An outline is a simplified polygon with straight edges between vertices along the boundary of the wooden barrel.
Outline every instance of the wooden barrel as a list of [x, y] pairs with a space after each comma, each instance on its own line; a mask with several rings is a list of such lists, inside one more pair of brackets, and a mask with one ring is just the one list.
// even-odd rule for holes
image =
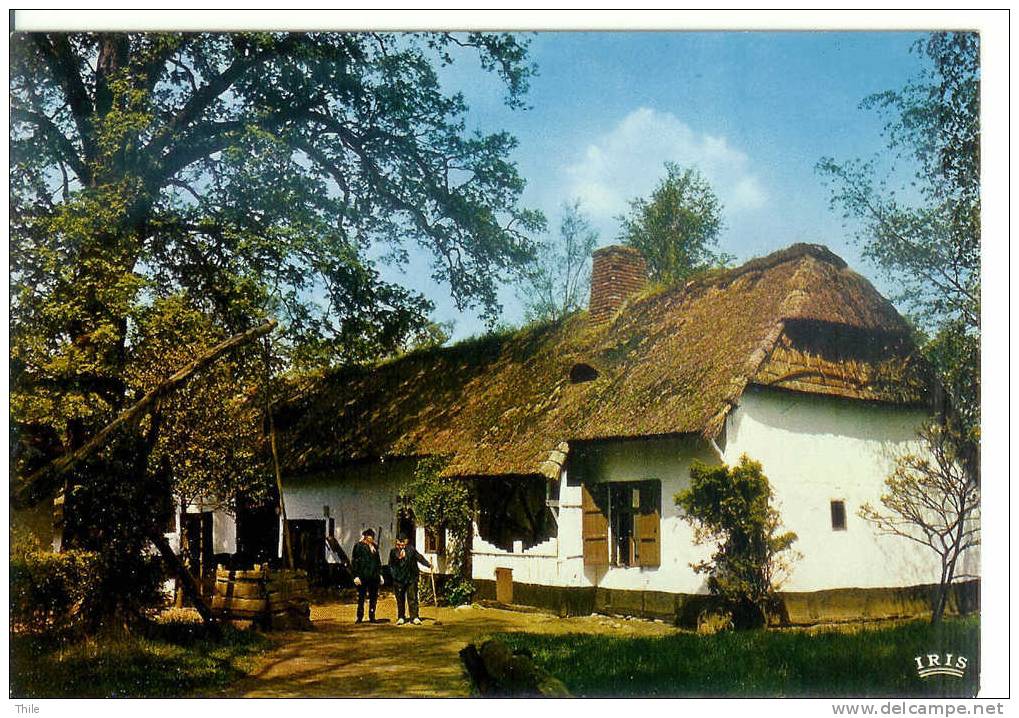
[[306, 572], [297, 570], [270, 571], [266, 564], [247, 570], [229, 570], [222, 566], [217, 567], [212, 604], [213, 611], [226, 620], [252, 620], [268, 628], [310, 628], [309, 586]]

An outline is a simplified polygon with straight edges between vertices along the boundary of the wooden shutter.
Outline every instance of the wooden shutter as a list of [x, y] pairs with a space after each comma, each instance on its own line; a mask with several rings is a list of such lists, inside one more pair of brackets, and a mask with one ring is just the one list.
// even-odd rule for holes
[[634, 532], [637, 543], [637, 565], [644, 567], [657, 567], [661, 564], [660, 517], [660, 483], [656, 481], [650, 481], [641, 486], [641, 500], [640, 512], [634, 516]]
[[582, 505], [583, 517], [582, 529], [584, 566], [608, 566], [608, 519], [602, 511], [587, 485], [582, 485]]

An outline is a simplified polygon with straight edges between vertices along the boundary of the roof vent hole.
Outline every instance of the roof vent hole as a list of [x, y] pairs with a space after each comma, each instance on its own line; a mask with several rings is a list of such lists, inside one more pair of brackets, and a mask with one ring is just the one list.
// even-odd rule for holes
[[576, 363], [571, 369], [569, 375], [569, 379], [572, 384], [577, 384], [595, 380], [599, 375], [598, 371], [590, 365], [585, 363]]

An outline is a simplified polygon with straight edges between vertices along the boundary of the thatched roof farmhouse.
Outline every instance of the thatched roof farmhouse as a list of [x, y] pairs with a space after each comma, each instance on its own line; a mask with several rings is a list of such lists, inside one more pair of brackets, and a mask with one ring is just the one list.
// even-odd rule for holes
[[[594, 322], [585, 312], [561, 322], [470, 340], [452, 346], [411, 353], [378, 366], [343, 369], [302, 387], [302, 394], [284, 410], [280, 423], [286, 429], [285, 454], [289, 474], [311, 472], [348, 461], [378, 457], [444, 455], [452, 458], [446, 473], [459, 477], [548, 474], [547, 460], [562, 442], [689, 434], [717, 438], [728, 414], [749, 384], [841, 397], [904, 404], [921, 402], [922, 390], [905, 379], [913, 361], [909, 326], [873, 286], [824, 246], [799, 244], [675, 288], [636, 292]], [[615, 246], [601, 252], [614, 261], [632, 251]], [[596, 284], [591, 303], [598, 301]]]
[[[680, 287], [648, 286], [643, 258], [625, 246], [595, 251], [589, 309], [561, 321], [414, 352], [375, 365], [335, 370], [296, 385], [277, 411], [285, 506], [298, 562], [314, 572], [322, 567], [324, 544], [351, 545], [368, 526], [376, 531], [384, 552], [398, 532], [406, 533], [443, 568], [445, 529], [419, 525], [410, 494], [420, 458], [442, 456], [447, 478], [472, 482], [477, 503], [470, 541], [470, 572], [478, 597], [542, 606], [565, 614], [601, 611], [695, 622], [709, 599], [705, 578], [690, 567], [712, 551], [699, 543], [672, 498], [688, 484], [693, 461], [734, 464], [745, 454], [762, 463], [785, 526], [797, 533], [800, 556], [785, 587], [783, 619], [796, 624], [843, 618], [899, 616], [924, 613], [929, 586], [938, 580], [937, 560], [905, 541], [880, 535], [857, 515], [862, 504], [878, 502], [897, 453], [914, 448], [917, 428], [930, 416], [924, 373], [906, 322], [869, 282], [823, 246], [799, 244], [735, 268], [706, 274]], [[969, 557], [963, 573], [977, 574], [976, 557]], [[237, 544], [256, 542], [238, 526]], [[276, 552], [278, 529], [265, 545]], [[975, 595], [972, 585], [956, 599]]]

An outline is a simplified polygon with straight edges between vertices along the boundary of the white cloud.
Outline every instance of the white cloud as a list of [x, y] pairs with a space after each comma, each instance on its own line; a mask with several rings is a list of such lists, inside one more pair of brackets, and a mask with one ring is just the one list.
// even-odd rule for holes
[[767, 193], [750, 170], [747, 155], [729, 145], [724, 137], [698, 133], [673, 114], [642, 107], [631, 113], [609, 132], [587, 147], [579, 160], [565, 167], [568, 196], [580, 198], [585, 210], [596, 220], [605, 220], [626, 212], [628, 199], [647, 195], [664, 175], [664, 162], [671, 161], [683, 167], [696, 167], [708, 180], [723, 203], [725, 215], [760, 208], [767, 203]]

